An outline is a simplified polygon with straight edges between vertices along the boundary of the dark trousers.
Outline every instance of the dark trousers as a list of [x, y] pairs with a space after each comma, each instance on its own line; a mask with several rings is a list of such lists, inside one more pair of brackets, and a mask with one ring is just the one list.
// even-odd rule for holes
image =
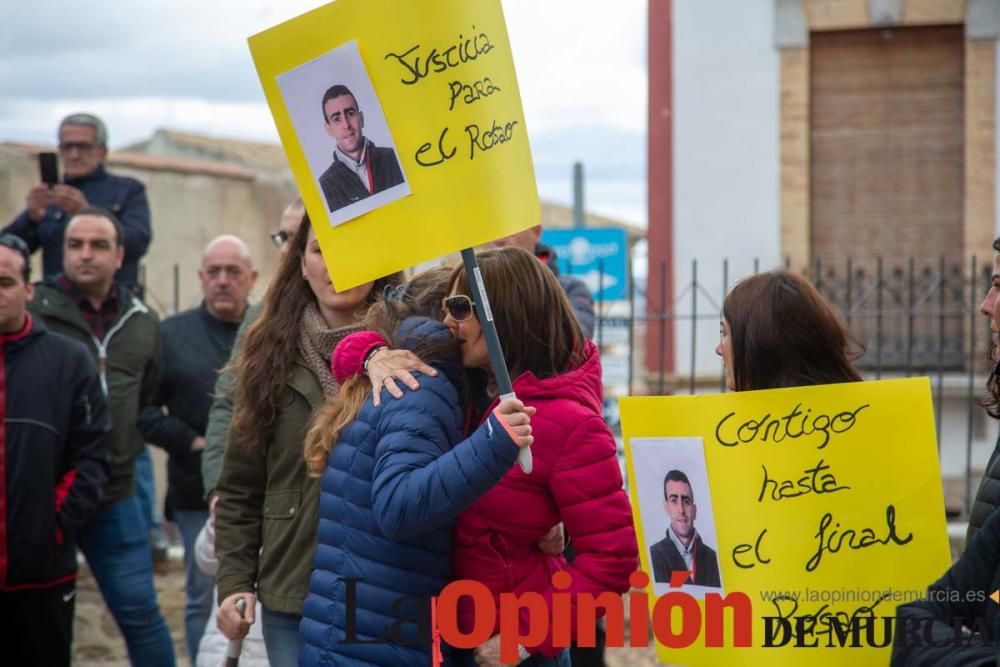
[[604, 625], [599, 619], [595, 632], [596, 646], [592, 647], [582, 647], [574, 646], [570, 648], [570, 651], [573, 667], [606, 667], [604, 659], [604, 654], [606, 638], [605, 635]]
[[50, 588], [0, 592], [0, 663], [12, 665], [22, 665], [26, 667], [69, 667], [71, 663], [71, 653], [73, 618], [75, 606], [76, 582], [70, 581]]
[[[604, 658], [606, 639], [604, 624], [601, 620], [598, 620], [595, 632], [595, 647], [585, 647], [571, 646], [570, 651], [573, 667], [606, 667]], [[572, 562], [575, 556], [572, 547], [567, 546], [564, 554], [568, 562]]]

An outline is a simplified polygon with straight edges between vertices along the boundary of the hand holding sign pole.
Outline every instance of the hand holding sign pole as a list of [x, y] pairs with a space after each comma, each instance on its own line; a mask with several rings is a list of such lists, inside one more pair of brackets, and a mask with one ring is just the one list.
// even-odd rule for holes
[[[500, 399], [516, 398], [511, 382], [489, 303], [488, 296], [474, 253], [471, 248], [462, 250], [461, 254], [477, 317], [486, 339], [492, 369], [500, 394]], [[523, 472], [529, 475], [532, 471], [533, 461], [530, 447], [522, 447], [519, 451], [517, 461]]]

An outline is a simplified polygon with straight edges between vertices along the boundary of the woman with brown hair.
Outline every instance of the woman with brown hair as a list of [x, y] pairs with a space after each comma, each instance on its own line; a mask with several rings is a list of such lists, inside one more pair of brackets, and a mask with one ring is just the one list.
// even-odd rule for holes
[[[1000, 439], [989, 460], [970, 512], [965, 551], [940, 579], [928, 587], [929, 593], [924, 599], [898, 606], [891, 667], [985, 666], [997, 664], [997, 644], [1000, 634], [1000, 609], [990, 594], [1000, 588], [1000, 455]], [[988, 354], [992, 369], [987, 381], [988, 396], [982, 405], [993, 419], [1000, 419], [1000, 350], [997, 345], [1000, 334], [1000, 254], [995, 254], [988, 290], [980, 306], [980, 313], [989, 320], [991, 343]], [[919, 628], [925, 641], [916, 643], [911, 635], [914, 628]], [[1000, 253], [1000, 237], [991, 244], [995, 253]]]
[[451, 548], [453, 520], [513, 467], [519, 448], [530, 445], [530, 410], [515, 399], [503, 400], [486, 423], [467, 438], [462, 437], [466, 385], [458, 345], [438, 315], [449, 285], [450, 269], [426, 271], [368, 311], [366, 328], [379, 332], [400, 349], [411, 350], [439, 371], [436, 376], [420, 376], [420, 391], [407, 390], [401, 398], [375, 407], [370, 384], [363, 376], [346, 379], [337, 398], [318, 411], [306, 442], [306, 458], [312, 475], [322, 476], [317, 550], [300, 628], [304, 644], [299, 661], [300, 667], [334, 664], [373, 667], [430, 664], [429, 637], [422, 637], [418, 604], [400, 604], [400, 600], [427, 600], [438, 595], [451, 579]]
[[860, 381], [862, 377], [852, 363], [851, 338], [827, 300], [804, 278], [787, 271], [771, 271], [746, 278], [735, 285], [724, 301], [719, 343], [715, 351], [724, 360], [727, 390], [740, 391]]
[[[478, 581], [488, 588], [498, 609], [501, 593], [534, 591], [549, 601], [555, 590], [550, 575], [562, 569], [570, 574], [569, 583], [558, 590], [570, 593], [573, 606], [578, 594], [625, 593], [629, 577], [637, 566], [637, 547], [629, 501], [624, 491], [615, 442], [602, 416], [603, 392], [598, 348], [584, 337], [567, 296], [552, 272], [529, 252], [511, 247], [481, 253], [477, 257], [516, 396], [536, 411], [531, 417], [533, 472], [527, 475], [516, 465], [456, 519], [452, 549], [453, 577]], [[481, 382], [473, 383], [466, 417], [467, 429], [488, 420], [500, 400], [483, 331], [477, 318], [465, 271], [457, 266], [451, 278], [444, 322], [459, 344], [462, 365]], [[533, 646], [520, 648], [519, 664], [541, 667], [569, 666], [569, 654], [549, 635]], [[544, 553], [535, 542], [559, 521], [573, 538], [575, 560], [568, 564], [563, 556]], [[454, 651], [452, 665], [500, 665], [498, 627], [494, 624], [492, 638], [474, 651]], [[475, 623], [475, 611], [464, 597], [458, 608], [458, 627], [468, 633]], [[372, 369], [373, 384], [382, 372]], [[366, 353], [371, 363], [379, 365], [377, 358]]]
[[[398, 273], [339, 293], [332, 285], [314, 231], [306, 215], [268, 290], [262, 315], [250, 328], [235, 364], [235, 412], [216, 493], [219, 610], [217, 620], [220, 630], [231, 639], [243, 637], [253, 621], [256, 596], [262, 604], [262, 628], [271, 667], [298, 664], [298, 626], [315, 550], [319, 487], [316, 479], [309, 476], [302, 455], [304, 438], [313, 411], [338, 392], [330, 368], [330, 357], [338, 342], [358, 328], [357, 323], [388, 285], [402, 280]], [[246, 618], [242, 620], [234, 605], [240, 599], [246, 600]]]

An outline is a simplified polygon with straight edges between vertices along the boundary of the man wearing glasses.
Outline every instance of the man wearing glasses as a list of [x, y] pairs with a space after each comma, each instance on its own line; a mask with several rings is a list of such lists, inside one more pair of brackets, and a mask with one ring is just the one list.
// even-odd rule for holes
[[278, 229], [270, 234], [269, 236], [281, 255], [284, 255], [287, 250], [290, 241], [297, 231], [302, 221], [305, 211], [304, 204], [301, 198], [296, 198], [284, 211], [278, 225]]
[[363, 135], [364, 115], [360, 110], [354, 96], [346, 86], [334, 85], [325, 92], [322, 101], [325, 132], [336, 141], [332, 165], [318, 178], [331, 212], [403, 183], [404, 179], [394, 149], [386, 147], [378, 147]]
[[26, 198], [26, 207], [2, 232], [18, 236], [26, 242], [31, 252], [42, 249], [44, 279], [54, 276], [63, 271], [63, 235], [68, 220], [81, 209], [97, 207], [110, 211], [121, 222], [124, 232], [125, 259], [114, 279], [134, 292], [138, 290], [138, 263], [147, 250], [151, 239], [150, 212], [144, 185], [134, 178], [109, 174], [104, 165], [107, 154], [107, 129], [97, 116], [79, 112], [63, 119], [59, 128], [59, 154], [63, 169], [63, 182], [53, 185], [42, 183], [32, 188]]

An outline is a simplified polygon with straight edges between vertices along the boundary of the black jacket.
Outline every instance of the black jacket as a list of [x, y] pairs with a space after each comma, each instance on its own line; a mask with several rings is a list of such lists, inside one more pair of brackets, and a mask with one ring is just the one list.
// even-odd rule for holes
[[[959, 559], [930, 589], [936, 596], [897, 607], [891, 667], [976, 667], [997, 665], [998, 649], [997, 641], [1000, 636], [1000, 616], [997, 603], [988, 597], [1000, 588], [1000, 512], [993, 512]], [[960, 645], [954, 645], [955, 623], [960, 627], [977, 628], [983, 632], [960, 637]], [[913, 632], [907, 632], [907, 625], [915, 629], [916, 641]], [[932, 641], [926, 642], [925, 629]]]
[[[109, 210], [120, 220], [123, 229], [125, 257], [121, 268], [114, 279], [132, 290], [137, 287], [139, 260], [145, 255], [152, 238], [149, 206], [144, 185], [134, 178], [110, 174], [102, 164], [93, 172], [81, 178], [67, 180], [66, 184], [79, 189], [86, 198], [89, 204]], [[63, 235], [68, 218], [62, 209], [52, 206], [47, 209], [43, 218], [37, 223], [30, 220], [25, 209], [1, 232], [14, 234], [25, 240], [33, 252], [40, 246], [43, 251], [43, 269], [45, 279], [63, 272]]]
[[373, 192], [369, 193], [368, 188], [353, 171], [335, 158], [330, 166], [320, 177], [319, 181], [326, 199], [330, 211], [334, 211], [377, 193], [400, 184], [404, 181], [394, 150], [390, 148], [379, 148], [369, 141], [369, 163], [371, 167], [373, 186]]
[[108, 479], [111, 425], [97, 370], [89, 352], [81, 344], [48, 330], [38, 318], [30, 318], [22, 332], [0, 336], [0, 420], [5, 425], [0, 435], [0, 526], [0, 590], [53, 586], [76, 577], [75, 535], [95, 512]]
[[976, 495], [970, 514], [966, 538], [966, 544], [970, 543], [980, 529], [1000, 505], [1000, 440], [999, 438], [990, 457]]
[[[671, 572], [688, 570], [685, 561], [668, 535], [650, 547], [654, 581], [669, 583]], [[694, 562], [695, 572], [694, 582], [690, 578], [684, 583], [701, 586], [714, 587], [720, 587], [721, 583], [717, 555], [713, 549], [702, 542], [700, 536], [696, 536], [696, 542]]]
[[169, 453], [167, 503], [168, 509], [189, 510], [207, 510], [201, 472], [202, 451], [191, 452], [192, 439], [205, 434], [218, 371], [226, 365], [239, 327], [239, 323], [225, 323], [213, 317], [203, 304], [199, 307], [182, 312], [164, 320], [161, 327], [163, 342], [163, 369], [158, 392], [153, 404], [145, 408], [139, 417], [138, 428], [148, 442], [161, 447]]

